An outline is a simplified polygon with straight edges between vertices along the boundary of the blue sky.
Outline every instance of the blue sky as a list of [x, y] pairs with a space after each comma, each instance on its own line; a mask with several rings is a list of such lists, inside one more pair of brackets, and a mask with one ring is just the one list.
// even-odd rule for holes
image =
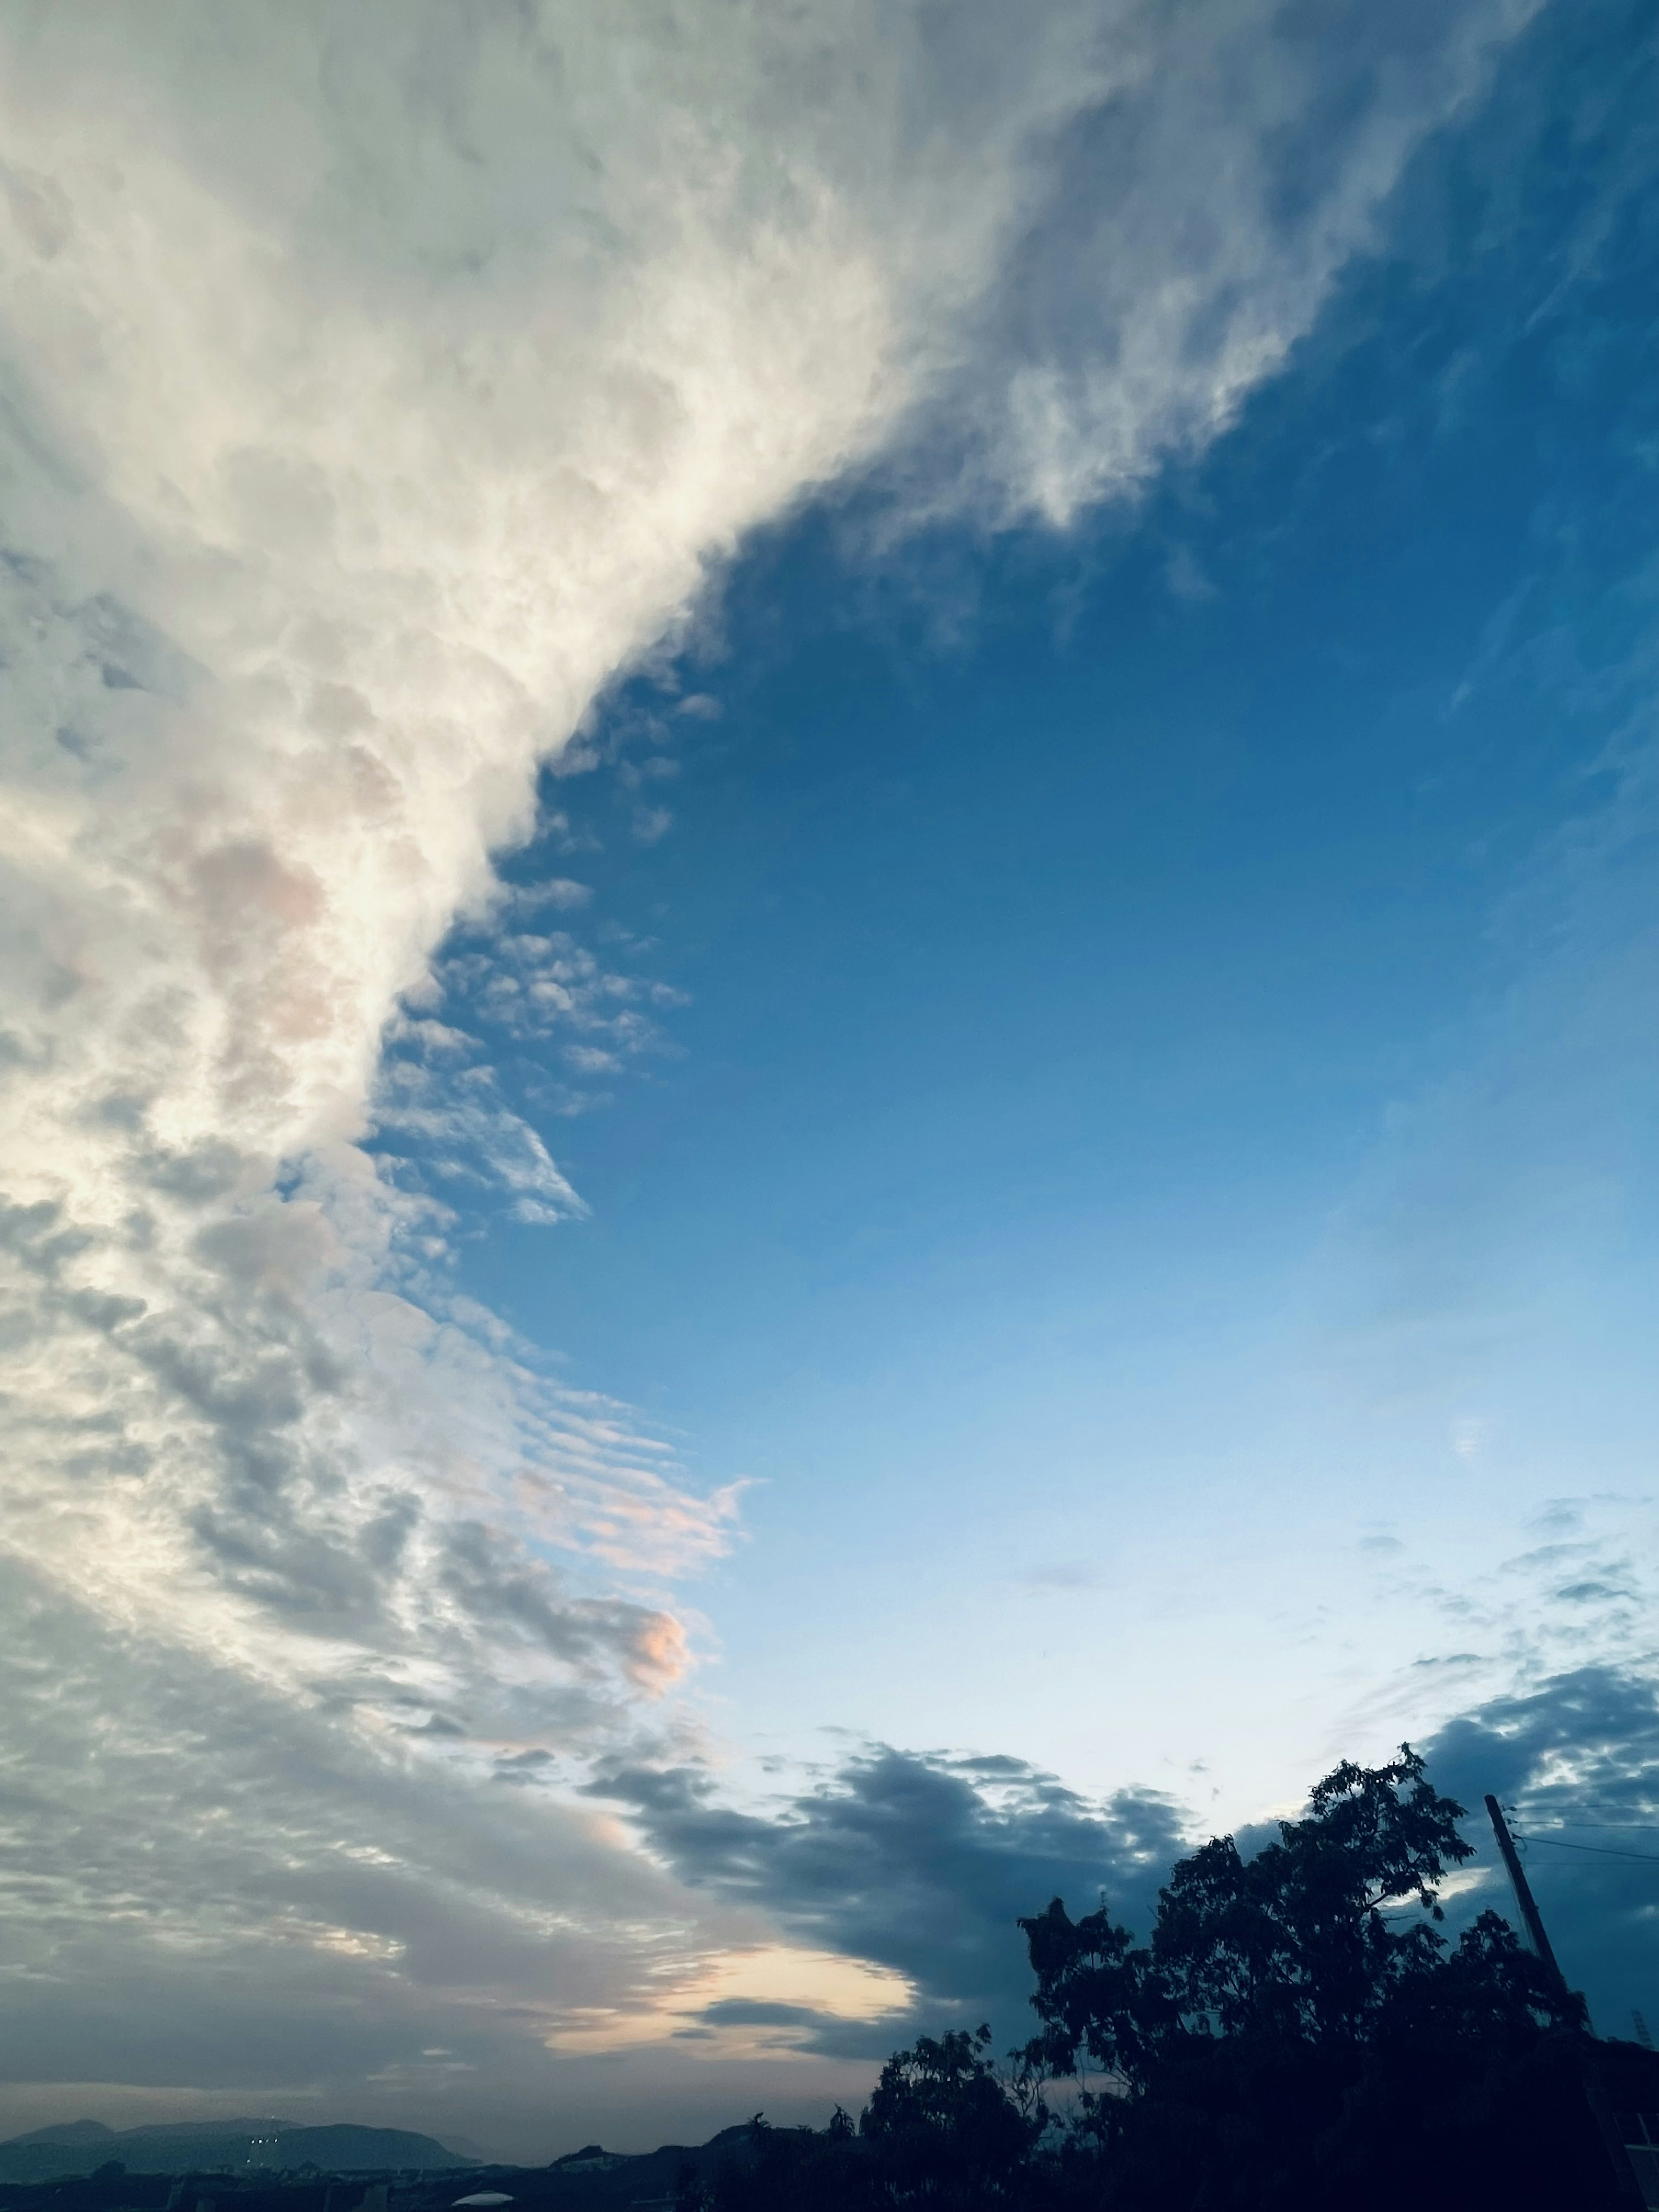
[[[1639, 794], [1651, 618], [1651, 210], [1626, 191], [1638, 86], [1564, 164], [1569, 112], [1534, 106], [1561, 46], [1595, 82], [1595, 43], [1552, 18], [1516, 56], [1479, 125], [1425, 149], [1400, 185], [1380, 251], [1349, 271], [1293, 362], [1205, 454], [1063, 536], [938, 533], [878, 552], [881, 486], [811, 504], [737, 562], [711, 635], [598, 710], [586, 772], [550, 775], [544, 800], [570, 824], [512, 864], [515, 878], [569, 869], [594, 890], [574, 927], [599, 953], [686, 996], [655, 1016], [659, 1042], [548, 1140], [593, 1212], [579, 1225], [491, 1231], [462, 1261], [468, 1283], [580, 1376], [662, 1424], [705, 1481], [750, 1476], [743, 1540], [704, 1587], [720, 1653], [704, 1691], [737, 1741], [802, 1753], [822, 1723], [922, 1744], [1017, 1746], [1095, 1788], [1212, 1768], [1234, 1815], [1251, 1792], [1389, 1724], [1350, 1717], [1383, 1678], [1467, 1640], [1401, 1585], [1393, 1541], [1419, 1576], [1492, 1577], [1555, 1497], [1646, 1492], [1653, 1426], [1650, 1154], [1641, 1124], [1655, 1070], [1640, 981], [1651, 941]], [[503, 1077], [532, 1119], [568, 1071], [503, 1045]], [[634, 834], [642, 806], [673, 817], [651, 842]]]
[[[9, 1335], [7, 1755], [21, 1797], [0, 2124], [260, 2112], [441, 2127], [514, 2156], [703, 2134], [749, 2111], [820, 2117], [916, 2028], [982, 2015], [1023, 2036], [1017, 1912], [1103, 1886], [1137, 1925], [1182, 1840], [1285, 1813], [1334, 1760], [1424, 1743], [1445, 1787], [1517, 1801], [1547, 1915], [1604, 2026], [1658, 2007], [1648, 1864], [1594, 1852], [1659, 1849], [1653, 1620], [1659, 774], [1655, 44], [1641, 9], [1486, 0], [1419, 11], [1210, 0], [1184, 13], [1045, 0], [1016, 36], [999, 8], [617, 10], [325, 5], [302, 17], [243, 0], [156, 18], [9, 22], [0, 489], [8, 769], [4, 1283]], [[1484, 1851], [1457, 1910], [1498, 1896]]]

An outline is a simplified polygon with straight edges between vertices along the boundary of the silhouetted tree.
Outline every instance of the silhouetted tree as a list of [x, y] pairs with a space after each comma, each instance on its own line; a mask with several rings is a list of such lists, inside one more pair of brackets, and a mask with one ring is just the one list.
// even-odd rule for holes
[[1285, 2203], [1448, 2205], [1482, 2200], [1500, 2168], [1508, 2175], [1508, 2204], [1613, 2203], [1611, 2176], [1583, 2104], [1579, 2066], [1583, 2015], [1494, 1913], [1483, 1914], [1449, 1952], [1438, 1930], [1437, 1883], [1472, 1852], [1455, 1829], [1464, 1808], [1431, 1789], [1419, 1756], [1403, 1746], [1399, 1759], [1373, 1770], [1345, 1763], [1315, 1787], [1306, 1818], [1279, 1823], [1279, 1841], [1247, 1860], [1230, 1837], [1214, 1839], [1177, 1865], [1163, 1892], [1149, 1943], [1138, 1946], [1103, 1907], [1073, 1923], [1060, 1900], [1024, 1922], [1042, 2028], [1024, 2054], [1032, 2066], [1060, 2076], [1095, 2066], [1106, 2083], [1076, 2100], [1067, 2160], [1073, 2187], [1115, 2205], [1240, 2207]]
[[[886, 2212], [911, 2205], [934, 2212], [971, 2212], [1029, 2203], [1035, 2175], [1030, 2152], [1046, 2122], [1034, 2102], [1000, 2082], [990, 2057], [990, 2030], [982, 2025], [976, 2032], [954, 2031], [937, 2039], [923, 2037], [888, 2060], [856, 2129], [839, 2108], [825, 2131], [752, 2125], [740, 2150], [726, 2160], [714, 2181], [713, 2212]], [[696, 2212], [707, 2200], [689, 2174], [680, 2198], [680, 2212]]]
[[687, 2200], [684, 2212], [698, 2212], [708, 2203], [719, 2212], [873, 2212], [878, 2203], [850, 2119], [838, 2109], [828, 2129], [821, 2132], [806, 2128], [774, 2128], [757, 2114], [741, 2151], [722, 2161], [711, 2194], [698, 2194]]
[[1431, 1964], [1440, 1941], [1425, 1923], [1398, 1928], [1383, 1910], [1409, 1898], [1431, 1918], [1442, 1917], [1434, 1887], [1448, 1868], [1472, 1856], [1455, 1826], [1464, 1809], [1428, 1785], [1420, 1758], [1405, 1747], [1398, 1761], [1372, 1771], [1346, 1763], [1315, 1787], [1308, 1819], [1279, 1823], [1280, 1841], [1246, 1861], [1230, 1836], [1213, 1839], [1177, 1866], [1162, 1893], [1150, 1946], [1139, 1949], [1103, 1907], [1074, 1924], [1057, 1899], [1042, 1916], [1022, 1920], [1039, 1985], [1032, 2002], [1045, 2027], [1030, 2055], [1068, 2071], [1082, 2050], [1138, 2097], [1191, 2045], [1237, 2037], [1308, 2048], [1350, 2045], [1364, 2034], [1395, 1984]]
[[1027, 2166], [1032, 2147], [1044, 2128], [1045, 2116], [1030, 2103], [1024, 2104], [998, 2080], [989, 2057], [990, 2029], [983, 2024], [976, 2032], [949, 2032], [942, 2039], [919, 2038], [914, 2048], [898, 2052], [886, 2063], [860, 2124], [860, 2135], [873, 2153], [878, 2174], [891, 2201], [971, 2205], [998, 2203], [1007, 2197]]

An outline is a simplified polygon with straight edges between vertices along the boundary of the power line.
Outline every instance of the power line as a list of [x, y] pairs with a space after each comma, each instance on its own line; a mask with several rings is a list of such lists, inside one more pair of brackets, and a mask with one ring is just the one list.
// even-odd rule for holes
[[[1586, 2029], [1591, 2027], [1583, 1999], [1570, 1990], [1556, 1959], [1497, 1796], [1488, 1794], [1485, 1801], [1493, 1832], [1533, 1946], [1560, 1997], [1571, 2007], [1576, 2004]], [[1601, 2134], [1613, 2174], [1616, 2194], [1629, 2206], [1641, 2205], [1646, 2201], [1620, 2131], [1601, 2076], [1582, 2052], [1585, 2097]]]
[[[1659, 1824], [1629, 1820], [1603, 1822], [1553, 1819], [1553, 1808], [1536, 1808], [1536, 1818], [1552, 1818], [1554, 1826], [1598, 1832], [1629, 1831], [1633, 1832], [1659, 1833]], [[1515, 1808], [1523, 1819], [1535, 1816], [1524, 1808]]]
[[1573, 1843], [1559, 1838], [1522, 1832], [1516, 1840], [1527, 1844], [1540, 1844], [1550, 1847], [1659, 1864], [1659, 1854], [1628, 1851]]

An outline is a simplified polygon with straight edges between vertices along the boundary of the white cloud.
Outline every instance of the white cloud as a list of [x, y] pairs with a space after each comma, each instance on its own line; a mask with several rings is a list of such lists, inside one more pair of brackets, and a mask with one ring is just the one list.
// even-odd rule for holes
[[[456, 915], [491, 910], [490, 852], [527, 830], [536, 776], [613, 674], [675, 629], [743, 532], [837, 474], [894, 452], [929, 453], [906, 495], [937, 508], [941, 454], [988, 511], [1066, 516], [1218, 425], [1309, 320], [1413, 142], [1476, 82], [1483, 45], [1527, 12], [1494, 0], [1383, 33], [1356, 7], [1309, 31], [1261, 0], [1176, 12], [1145, 5], [545, 5], [156, 0], [120, 9], [48, 9], [0, 7], [0, 659], [3, 663], [3, 1234], [8, 1547], [42, 1622], [81, 1619], [152, 1668], [204, 1808], [238, 1791], [216, 1886], [183, 1874], [135, 1931], [124, 1869], [88, 1860], [54, 1937], [25, 1900], [13, 1930], [165, 1979], [175, 2021], [191, 2017], [189, 1960], [276, 1939], [240, 1921], [238, 1881], [266, 1863], [262, 1810], [324, 1790], [347, 1858], [382, 1834], [420, 1747], [467, 1848], [444, 1867], [411, 1858], [400, 1914], [368, 1925], [307, 1881], [282, 1937], [325, 2011], [340, 1972], [380, 1972], [416, 1931], [491, 1926], [476, 1972], [517, 1990], [528, 1967], [490, 1905], [458, 1746], [579, 1757], [614, 1741], [684, 1662], [678, 1622], [597, 1571], [659, 1579], [719, 1550], [735, 1493], [700, 1500], [615, 1409], [556, 1389], [487, 1316], [445, 1305], [428, 1271], [448, 1233], [440, 1205], [397, 1191], [362, 1151], [399, 995], [430, 1011], [429, 960]], [[579, 1204], [541, 1140], [476, 1076], [378, 1109], [548, 1218]], [[638, 1864], [539, 1802], [516, 1818], [542, 1840], [514, 1879], [544, 1914], [615, 1914]], [[48, 1866], [128, 1661], [112, 1656], [60, 1747], [27, 1735], [63, 1677], [31, 1677], [10, 1707], [38, 1791], [29, 1829]], [[636, 1049], [643, 1017], [550, 933], [511, 969], [515, 1006], [576, 1014], [587, 1054]], [[124, 1821], [187, 1859], [205, 1832], [170, 1806], [162, 1747], [144, 1781], [110, 1770]], [[78, 2063], [118, 2068], [157, 2013], [134, 2002], [131, 2027]], [[1321, 108], [1327, 64], [1352, 50], [1350, 120]], [[582, 1954], [596, 1990], [621, 1975], [601, 1942]]]

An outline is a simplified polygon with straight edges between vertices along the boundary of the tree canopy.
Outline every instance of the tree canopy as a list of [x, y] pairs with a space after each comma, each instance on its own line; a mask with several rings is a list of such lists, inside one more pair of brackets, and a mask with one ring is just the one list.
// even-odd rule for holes
[[1450, 1991], [1487, 1987], [1507, 2017], [1519, 2006], [1541, 2023], [1571, 2024], [1549, 1978], [1497, 1917], [1487, 1913], [1462, 1938], [1451, 1981], [1437, 1987], [1447, 1968], [1437, 1884], [1473, 1851], [1456, 1828], [1465, 1809], [1429, 1784], [1420, 1757], [1404, 1746], [1398, 1760], [1373, 1770], [1345, 1762], [1313, 1788], [1307, 1818], [1279, 1822], [1279, 1840], [1247, 1859], [1231, 1837], [1213, 1838], [1176, 1866], [1161, 1896], [1150, 1943], [1139, 1948], [1104, 1906], [1073, 1923], [1057, 1898], [1042, 1915], [1021, 1920], [1038, 1984], [1033, 2002], [1044, 2029], [1026, 2051], [1032, 2063], [1068, 2074], [1085, 2054], [1135, 2098], [1150, 2094], [1161, 2072], [1194, 2046], [1230, 2042], [1269, 2049], [1347, 2052], [1385, 2033], [1390, 2019]]

